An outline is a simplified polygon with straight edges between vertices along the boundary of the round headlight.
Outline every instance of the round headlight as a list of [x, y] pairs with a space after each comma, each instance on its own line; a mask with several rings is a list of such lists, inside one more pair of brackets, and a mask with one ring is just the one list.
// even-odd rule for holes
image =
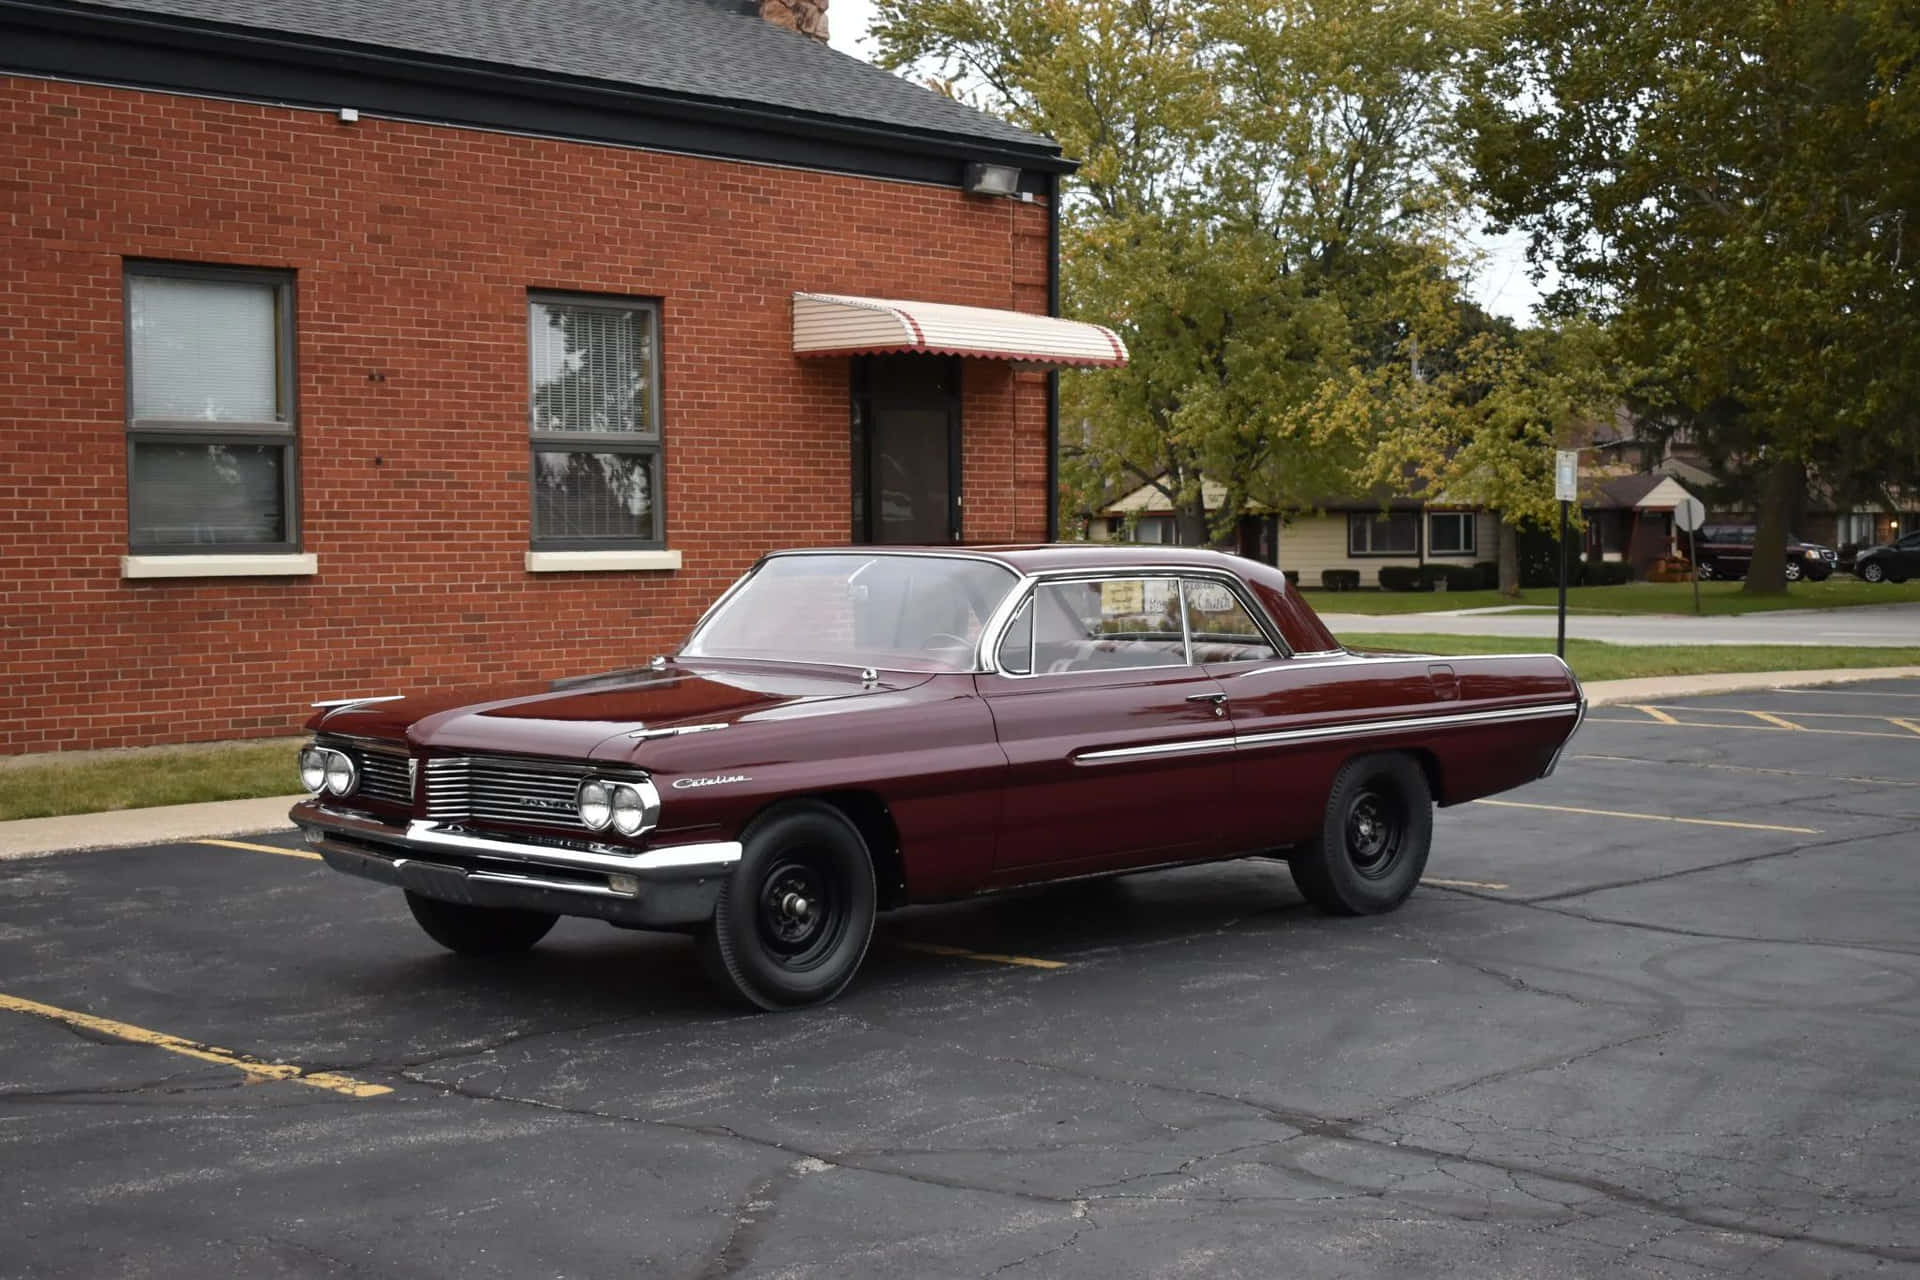
[[581, 785], [577, 794], [578, 815], [582, 823], [591, 830], [602, 830], [608, 825], [613, 815], [614, 798], [610, 789], [606, 784], [596, 780], [588, 780]]
[[327, 760], [328, 752], [316, 746], [309, 745], [298, 753], [298, 769], [301, 783], [310, 793], [319, 794], [326, 784]]
[[336, 796], [344, 796], [352, 791], [357, 781], [357, 770], [351, 758], [341, 751], [328, 750], [326, 754], [325, 783], [327, 791]]
[[632, 836], [640, 830], [645, 820], [645, 807], [639, 792], [631, 786], [617, 785], [613, 788], [612, 822], [616, 830], [622, 834]]

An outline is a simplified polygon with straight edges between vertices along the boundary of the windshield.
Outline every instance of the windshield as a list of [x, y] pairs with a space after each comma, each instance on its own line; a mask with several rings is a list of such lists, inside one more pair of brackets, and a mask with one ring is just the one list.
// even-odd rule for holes
[[915, 671], [963, 671], [973, 669], [976, 642], [989, 617], [1018, 581], [1012, 570], [988, 561], [879, 552], [786, 555], [770, 558], [696, 631], [682, 651], [684, 657], [772, 659]]

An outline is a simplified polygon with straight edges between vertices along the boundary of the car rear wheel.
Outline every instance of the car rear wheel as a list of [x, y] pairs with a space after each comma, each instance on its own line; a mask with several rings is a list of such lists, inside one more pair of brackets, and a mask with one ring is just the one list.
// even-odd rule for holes
[[1313, 904], [1329, 914], [1352, 915], [1375, 914], [1394, 910], [1410, 895], [1422, 876], [1430, 848], [1432, 825], [1431, 793], [1421, 767], [1405, 754], [1381, 754], [1351, 759], [1335, 778], [1319, 834], [1290, 857], [1289, 864], [1297, 886]]
[[744, 839], [742, 857], [720, 895], [713, 920], [699, 940], [702, 963], [720, 990], [764, 1011], [800, 1007], [831, 1000], [851, 981], [865, 954], [872, 935], [877, 895], [872, 861], [861, 834], [836, 810], [821, 803], [786, 806], [755, 822]]
[[454, 903], [408, 891], [406, 901], [417, 923], [434, 941], [457, 953], [473, 956], [516, 954], [529, 950], [549, 932], [558, 919], [554, 914], [511, 908], [493, 908]]
[[1878, 560], [1871, 560], [1866, 563], [1858, 566], [1858, 576], [1868, 583], [1879, 583], [1885, 580], [1887, 575], [1884, 567]]

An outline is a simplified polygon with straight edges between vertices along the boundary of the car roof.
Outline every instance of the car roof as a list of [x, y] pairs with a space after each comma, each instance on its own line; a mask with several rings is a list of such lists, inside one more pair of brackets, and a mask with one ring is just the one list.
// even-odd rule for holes
[[792, 548], [770, 553], [774, 555], [813, 554], [907, 554], [953, 556], [993, 560], [1023, 574], [1117, 568], [1194, 568], [1232, 571], [1243, 575], [1246, 569], [1257, 562], [1209, 549], [1149, 544], [1088, 542], [1084, 543], [901, 545]]

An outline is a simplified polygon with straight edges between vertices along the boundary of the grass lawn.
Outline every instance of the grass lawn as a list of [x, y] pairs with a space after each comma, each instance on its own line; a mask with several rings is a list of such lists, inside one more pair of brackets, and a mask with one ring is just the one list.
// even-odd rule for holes
[[295, 770], [296, 744], [282, 741], [87, 754], [76, 760], [30, 759], [16, 764], [0, 760], [0, 821], [204, 801], [296, 794], [301, 790]]
[[[1920, 579], [1901, 584], [1869, 584], [1847, 575], [1837, 574], [1821, 583], [1804, 582], [1791, 585], [1784, 596], [1746, 597], [1739, 582], [1704, 582], [1700, 584], [1701, 612], [1708, 615], [1728, 615], [1785, 609], [1829, 608], [1920, 602]], [[1318, 612], [1358, 614], [1398, 614], [1522, 604], [1554, 608], [1558, 592], [1553, 588], [1524, 590], [1518, 600], [1502, 596], [1495, 590], [1432, 593], [1371, 590], [1335, 593], [1307, 587], [1303, 593]], [[1568, 610], [1595, 613], [1634, 614], [1693, 613], [1692, 586], [1687, 583], [1633, 583], [1614, 586], [1569, 588]]]
[[[1920, 665], [1920, 648], [1825, 647], [1778, 645], [1728, 646], [1636, 646], [1570, 638], [1565, 649], [1568, 663], [1582, 680], [1593, 681], [1655, 676], [1737, 672]], [[1448, 654], [1508, 652], [1553, 652], [1552, 638], [1426, 634], [1349, 633], [1339, 638], [1354, 650]]]

